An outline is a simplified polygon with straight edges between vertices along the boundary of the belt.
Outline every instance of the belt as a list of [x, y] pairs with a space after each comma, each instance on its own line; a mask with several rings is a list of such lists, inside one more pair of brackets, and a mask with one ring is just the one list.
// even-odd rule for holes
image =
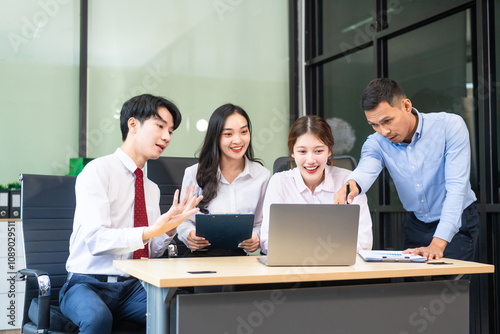
[[131, 276], [127, 277], [116, 275], [101, 275], [85, 274], [73, 273], [71, 272], [67, 274], [66, 278], [66, 282], [67, 282], [74, 276], [72, 275], [77, 275], [90, 277], [98, 280], [101, 282], [113, 283], [116, 282], [124, 282], [131, 279], [135, 278]]

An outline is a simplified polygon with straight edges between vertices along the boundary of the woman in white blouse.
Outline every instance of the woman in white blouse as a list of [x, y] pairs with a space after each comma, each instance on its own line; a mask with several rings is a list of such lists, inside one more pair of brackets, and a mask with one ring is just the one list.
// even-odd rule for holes
[[211, 241], [196, 236], [195, 216], [185, 220], [178, 228], [178, 236], [195, 255], [215, 256], [220, 255], [242, 255], [257, 250], [259, 246], [260, 229], [262, 221], [262, 205], [266, 187], [271, 173], [255, 159], [251, 143], [251, 123], [247, 114], [241, 107], [231, 104], [225, 104], [215, 110], [210, 118], [206, 135], [198, 159], [199, 163], [187, 168], [184, 175], [182, 189], [186, 186], [194, 184], [198, 195], [203, 195], [203, 200], [199, 203], [200, 213], [251, 213], [255, 214], [253, 233], [251, 238], [240, 243], [238, 250], [227, 250], [199, 251], [208, 246]]
[[[332, 152], [334, 141], [330, 126], [325, 120], [317, 116], [305, 116], [296, 120], [289, 131], [288, 144], [290, 160], [295, 159], [296, 168], [273, 175], [269, 182], [264, 201], [263, 220], [260, 239], [261, 251], [266, 254], [268, 247], [269, 217], [270, 205], [276, 203], [333, 204], [334, 194], [347, 182], [350, 171], [345, 169], [332, 166]], [[356, 197], [355, 203], [360, 205], [360, 212], [357, 249], [372, 249], [372, 223], [367, 202], [366, 195]], [[304, 222], [304, 228], [307, 228], [307, 222]]]

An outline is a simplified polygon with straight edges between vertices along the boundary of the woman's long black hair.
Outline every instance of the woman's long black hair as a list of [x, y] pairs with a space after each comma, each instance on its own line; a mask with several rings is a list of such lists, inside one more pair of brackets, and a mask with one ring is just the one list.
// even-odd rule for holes
[[255, 161], [251, 138], [251, 123], [248, 114], [240, 107], [229, 103], [221, 106], [214, 111], [209, 120], [208, 126], [204, 141], [198, 158], [199, 164], [196, 177], [197, 183], [203, 191], [203, 198], [199, 205], [201, 213], [208, 213], [207, 206], [217, 195], [219, 181], [218, 174], [218, 169], [220, 162], [221, 153], [220, 146], [220, 139], [226, 119], [234, 113], [240, 114], [246, 119], [250, 133], [250, 141], [247, 149], [244, 155], [251, 161]]

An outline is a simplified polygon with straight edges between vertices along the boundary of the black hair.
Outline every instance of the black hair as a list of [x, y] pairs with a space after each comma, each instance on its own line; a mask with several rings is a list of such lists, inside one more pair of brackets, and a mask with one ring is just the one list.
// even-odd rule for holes
[[220, 142], [220, 138], [226, 121], [228, 117], [236, 113], [241, 115], [246, 119], [250, 135], [250, 141], [247, 149], [244, 155], [251, 161], [259, 161], [254, 156], [251, 139], [251, 122], [249, 116], [241, 107], [228, 103], [217, 108], [212, 114], [209, 120], [207, 131], [200, 152], [198, 159], [199, 163], [196, 177], [197, 183], [203, 191], [203, 198], [199, 205], [201, 213], [208, 213], [207, 207], [212, 200], [217, 196], [218, 186], [219, 180], [217, 176], [221, 157]]
[[406, 95], [400, 86], [393, 80], [386, 78], [378, 78], [371, 81], [364, 90], [362, 95], [361, 102], [361, 106], [364, 111], [374, 110], [381, 102], [386, 102], [393, 106], [393, 103], [398, 99], [405, 98]]
[[167, 109], [173, 117], [174, 125], [174, 130], [180, 125], [182, 117], [179, 110], [173, 102], [165, 98], [151, 95], [152, 94], [143, 94], [131, 98], [123, 104], [120, 115], [120, 126], [122, 134], [122, 140], [125, 141], [127, 137], [129, 129], [128, 128], [128, 120], [132, 117], [136, 118], [141, 124], [151, 117], [160, 117], [158, 113], [158, 108], [163, 107]]

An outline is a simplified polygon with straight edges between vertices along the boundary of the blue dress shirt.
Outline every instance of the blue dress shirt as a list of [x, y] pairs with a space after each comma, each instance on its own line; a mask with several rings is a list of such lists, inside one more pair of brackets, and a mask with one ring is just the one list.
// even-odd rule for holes
[[357, 182], [363, 193], [369, 189], [383, 168], [387, 168], [394, 182], [400, 199], [406, 211], [414, 212], [418, 219], [426, 223], [440, 221], [435, 232], [434, 236], [449, 242], [458, 231], [461, 225], [461, 216], [464, 209], [477, 199], [471, 188], [469, 179], [471, 154], [470, 149], [469, 133], [464, 120], [458, 115], [443, 112], [424, 114], [413, 108], [412, 112], [418, 116], [418, 124], [417, 129], [409, 144], [405, 143], [394, 144], [389, 140], [378, 133], [371, 134], [362, 147], [361, 159], [358, 166], [351, 174], [349, 178]]

